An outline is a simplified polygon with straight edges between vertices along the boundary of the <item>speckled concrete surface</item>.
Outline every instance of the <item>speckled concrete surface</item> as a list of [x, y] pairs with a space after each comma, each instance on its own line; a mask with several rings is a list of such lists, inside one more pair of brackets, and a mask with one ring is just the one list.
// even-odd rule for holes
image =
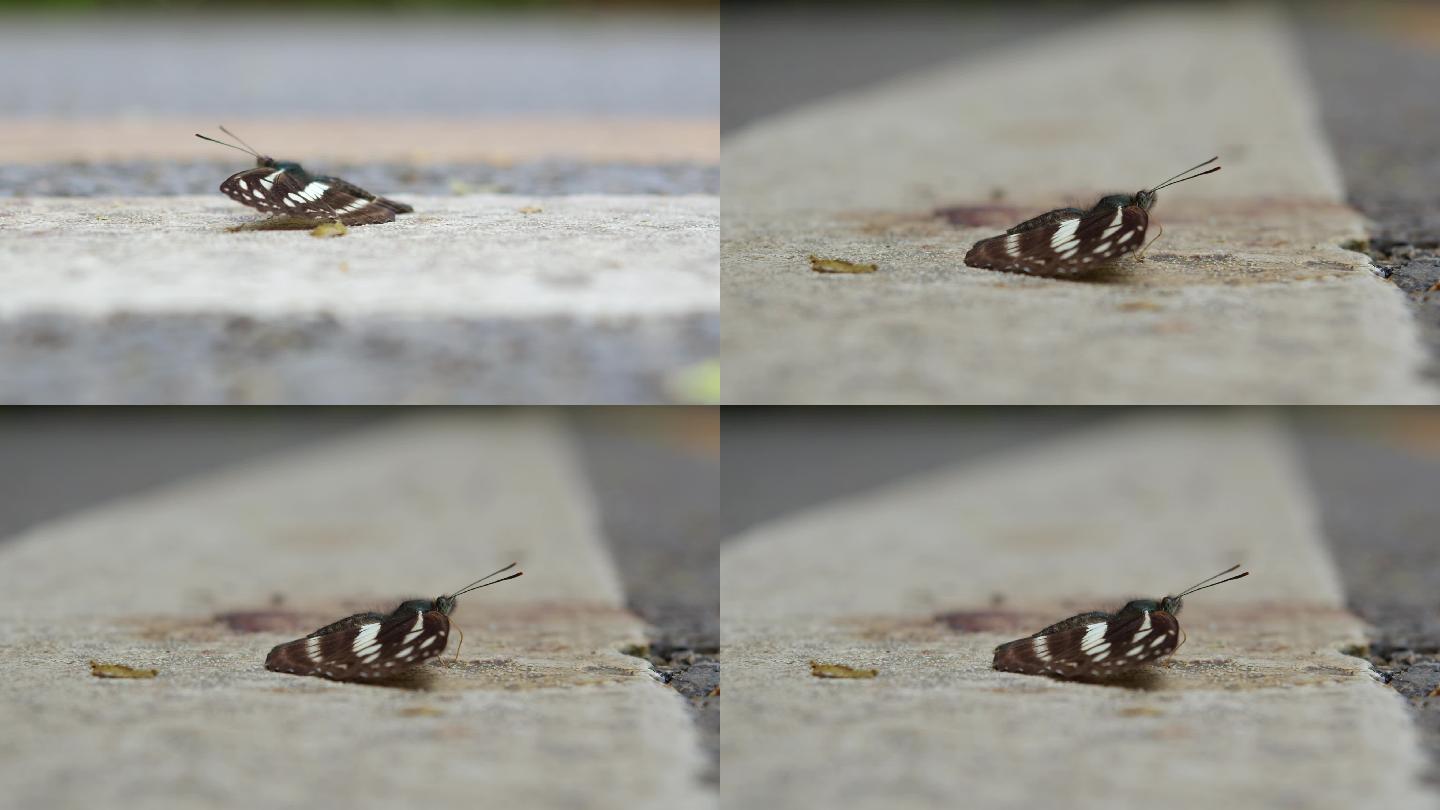
[[[960, 796], [979, 807], [1032, 807], [1061, 795], [1075, 807], [1352, 806], [1357, 802], [1436, 807], [1419, 780], [1425, 762], [1403, 703], [1375, 677], [1367, 662], [1342, 652], [1364, 638], [1362, 622], [1343, 610], [1339, 578], [1321, 541], [1315, 505], [1285, 431], [1262, 417], [1211, 415], [1130, 418], [993, 456], [963, 470], [928, 473], [758, 525], [722, 548], [722, 626], [728, 651], [722, 753], [730, 771], [746, 777], [721, 782], [725, 803], [841, 802], [856, 807], [948, 807]], [[1079, 610], [1114, 607], [1135, 595], [1158, 597], [1239, 560], [1252, 577], [1188, 599], [1180, 620], [1189, 640], [1168, 664], [1111, 686], [1066, 683], [991, 670], [991, 648]], [[809, 674], [809, 659], [879, 669], [874, 680], [822, 681]]]
[[[621, 651], [644, 640], [644, 623], [624, 609], [622, 589], [598, 535], [598, 518], [573, 451], [554, 416], [508, 413], [481, 419], [446, 416], [411, 420], [203, 477], [34, 528], [0, 550], [0, 647], [5, 651], [0, 706], [8, 732], [0, 743], [0, 786], [20, 806], [77, 807], [117, 801], [159, 807], [345, 804], [360, 807], [488, 801], [536, 807], [714, 808], [714, 791], [699, 781], [704, 762], [681, 697], [657, 681], [646, 662]], [[262, 669], [265, 650], [340, 615], [454, 587], [512, 558], [522, 562], [523, 579], [462, 598], [453, 619], [467, 634], [457, 662], [438, 660], [388, 689], [281, 675]], [[159, 669], [157, 678], [140, 681], [99, 680], [89, 673], [90, 659]]]
[[491, 195], [443, 198], [407, 197], [418, 212], [390, 224], [354, 228], [342, 239], [313, 239], [304, 232], [227, 233], [226, 228], [259, 216], [215, 194], [207, 197], [7, 200], [0, 204], [0, 281], [9, 291], [0, 305], [0, 399], [6, 402], [133, 403], [628, 403], [664, 401], [667, 374], [714, 355], [718, 338], [718, 198], [648, 196], [535, 198]]
[[[723, 187], [726, 203], [723, 286], [727, 402], [1054, 403], [1155, 402], [1207, 403], [1432, 402], [1440, 395], [1420, 374], [1426, 355], [1401, 291], [1371, 274], [1366, 256], [1341, 248], [1365, 236], [1363, 218], [1343, 206], [1340, 178], [1318, 126], [1310, 90], [1282, 19], [1250, 9], [1226, 12], [1172, 9], [1119, 14], [1049, 37], [821, 102], [751, 124], [725, 142]], [[1047, 208], [1093, 200], [1100, 192], [1135, 189], [1218, 152], [1222, 173], [1164, 192], [1153, 216], [1167, 229], [1145, 263], [1127, 262], [1084, 283], [1020, 277], [964, 267], [963, 254], [974, 240]], [[802, 261], [809, 253], [880, 264], [878, 274], [839, 278], [817, 278]], [[1058, 76], [1091, 76], [1081, 88], [1054, 79]]]

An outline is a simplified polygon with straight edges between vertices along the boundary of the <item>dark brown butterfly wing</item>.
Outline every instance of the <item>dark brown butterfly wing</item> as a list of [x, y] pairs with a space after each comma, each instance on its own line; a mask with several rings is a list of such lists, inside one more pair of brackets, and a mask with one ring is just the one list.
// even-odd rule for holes
[[1169, 655], [1179, 646], [1180, 634], [1178, 622], [1168, 611], [1127, 611], [1107, 618], [1105, 614], [1084, 614], [1072, 618], [1083, 622], [1067, 620], [1032, 636], [1003, 644], [996, 648], [993, 663], [996, 670], [1069, 678], [1110, 676]]
[[[281, 215], [318, 223], [338, 220], [348, 225], [374, 224], [393, 221], [396, 213], [394, 209], [376, 203], [370, 197], [358, 196], [334, 185], [333, 180], [316, 178], [273, 167], [259, 167], [235, 173], [221, 184], [220, 190], [238, 202], [266, 213]], [[359, 189], [346, 182], [345, 187]]]
[[1076, 209], [1060, 209], [1022, 223], [1004, 234], [977, 242], [966, 255], [965, 264], [974, 267], [1051, 276], [1078, 273], [1138, 249], [1142, 244], [1148, 225], [1148, 213], [1137, 204], [1117, 207], [1098, 207], [1083, 215]]
[[396, 611], [386, 617], [375, 614], [359, 614], [328, 626], [304, 638], [276, 646], [267, 657], [266, 668], [274, 671], [322, 677], [334, 680], [373, 680], [393, 676], [442, 653], [446, 647], [450, 626], [449, 617], [437, 610], [421, 611]]

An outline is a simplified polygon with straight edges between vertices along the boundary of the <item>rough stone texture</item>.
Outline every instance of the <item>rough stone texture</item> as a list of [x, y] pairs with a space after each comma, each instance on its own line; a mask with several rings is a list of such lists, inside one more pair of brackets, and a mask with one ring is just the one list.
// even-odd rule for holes
[[[1343, 610], [1339, 580], [1319, 537], [1315, 507], [1289, 443], [1277, 426], [1251, 416], [1135, 418], [976, 464], [965, 471], [924, 475], [757, 527], [722, 548], [722, 625], [726, 654], [723, 801], [734, 806], [940, 807], [944, 806], [1033, 807], [1063, 795], [1068, 806], [1274, 807], [1437, 806], [1417, 779], [1424, 763], [1403, 704], [1362, 661], [1340, 652], [1363, 638], [1361, 622]], [[1169, 664], [1106, 688], [992, 671], [992, 647], [1082, 609], [1114, 608], [1127, 597], [1171, 592], [1236, 560], [1254, 572], [1251, 578], [1191, 597], [1181, 618], [1189, 640]], [[874, 681], [823, 681], [809, 675], [809, 659], [880, 669]]]
[[1435, 543], [1433, 527], [1440, 521], [1440, 505], [1434, 497], [1434, 483], [1440, 475], [1440, 415], [1425, 409], [1417, 412], [1364, 409], [1347, 409], [1311, 417], [1300, 434], [1307, 457], [1307, 468], [1319, 496], [1320, 512], [1342, 576], [1350, 608], [1372, 625], [1365, 653], [1410, 705], [1430, 758], [1427, 781], [1440, 789], [1440, 679], [1440, 544]]
[[1306, 60], [1320, 97], [1323, 120], [1344, 176], [1348, 201], [1372, 220], [1367, 248], [1377, 265], [1393, 273], [1392, 279], [1407, 295], [1430, 351], [1427, 375], [1440, 380], [1440, 298], [1433, 291], [1440, 278], [1440, 201], [1433, 192], [1440, 181], [1440, 108], [1431, 102], [1432, 90], [1440, 80], [1440, 10], [1420, 3], [1353, 7], [1340, 20], [1326, 20], [1299, 27]]
[[354, 228], [342, 239], [315, 239], [302, 232], [227, 233], [225, 227], [257, 218], [253, 212], [213, 195], [202, 198], [0, 201], [0, 282], [8, 292], [0, 302], [0, 399], [7, 402], [132, 403], [627, 403], [664, 401], [666, 375], [714, 355], [718, 337], [717, 242], [719, 203], [715, 197], [597, 197], [533, 198], [485, 195], [455, 198], [407, 198], [419, 211], [392, 224]]
[[[681, 698], [656, 681], [647, 663], [619, 651], [644, 639], [644, 624], [625, 610], [619, 581], [599, 538], [597, 517], [571, 448], [552, 420], [531, 414], [507, 414], [480, 419], [430, 418], [242, 467], [39, 527], [0, 548], [0, 714], [7, 732], [0, 744], [0, 791], [18, 806], [77, 807], [116, 803], [150, 807], [383, 806], [474, 802], [476, 795], [506, 807], [715, 807], [714, 793], [697, 780], [704, 763]], [[519, 558], [526, 577], [461, 599], [453, 620], [468, 634], [457, 663], [439, 660], [390, 689], [267, 673], [261, 665], [267, 648], [353, 610], [392, 606], [406, 595], [432, 595]], [[88, 659], [160, 669], [153, 681], [102, 681], [89, 675]]]
[[576, 426], [578, 443], [601, 510], [605, 533], [626, 593], [628, 607], [652, 626], [647, 658], [690, 701], [709, 761], [705, 779], [719, 784], [720, 686], [719, 592], [720, 498], [720, 409], [687, 407], [670, 409], [639, 408], [567, 409]]
[[[1402, 294], [1370, 272], [1367, 259], [1340, 246], [1364, 236], [1363, 219], [1341, 204], [1342, 185], [1315, 123], [1310, 95], [1281, 23], [1261, 13], [1200, 11], [1132, 13], [1001, 53], [831, 100], [748, 127], [724, 144], [726, 402], [1433, 402], [1438, 393], [1418, 376], [1424, 354]], [[1064, 204], [1090, 204], [1101, 191], [1132, 191], [1217, 152], [1223, 156], [1223, 173], [1163, 193], [1154, 216], [1167, 230], [1143, 264], [1130, 261], [1079, 284], [965, 268], [962, 256], [972, 243], [1036, 212]], [[809, 273], [804, 258], [811, 254], [880, 264], [874, 275], [834, 278]]]

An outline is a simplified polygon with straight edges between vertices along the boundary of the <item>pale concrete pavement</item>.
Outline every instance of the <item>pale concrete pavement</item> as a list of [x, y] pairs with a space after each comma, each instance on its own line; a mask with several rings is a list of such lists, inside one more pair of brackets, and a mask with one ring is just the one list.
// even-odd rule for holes
[[0, 281], [9, 291], [0, 302], [0, 401], [13, 403], [188, 404], [628, 403], [666, 401], [669, 376], [711, 356], [719, 333], [717, 197], [577, 196], [544, 199], [484, 194], [452, 198], [406, 198], [418, 211], [388, 224], [354, 228], [342, 239], [313, 239], [304, 232], [227, 233], [225, 228], [260, 216], [217, 195], [208, 198], [46, 199], [0, 201]]

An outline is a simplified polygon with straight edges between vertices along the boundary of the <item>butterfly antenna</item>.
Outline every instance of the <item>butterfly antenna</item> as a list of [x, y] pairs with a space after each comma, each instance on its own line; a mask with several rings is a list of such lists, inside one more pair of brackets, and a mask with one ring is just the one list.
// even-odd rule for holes
[[1241, 567], [1238, 564], [1226, 570], [1206, 579], [1187, 589], [1176, 597], [1181, 598], [1196, 591], [1245, 577], [1249, 575], [1249, 571], [1218, 581], [1212, 581]]
[[452, 594], [452, 598], [476, 589], [485, 587], [522, 576], [524, 572], [517, 572], [509, 576], [486, 582], [488, 580], [515, 567], [519, 563], [514, 562], [479, 579]]
[[250, 150], [254, 154], [259, 155], [258, 151], [255, 150], [246, 142], [237, 135], [229, 130], [224, 125], [218, 125], [220, 131], [230, 136]]
[[229, 147], [241, 151], [245, 151], [255, 157], [259, 158], [260, 156], [257, 152], [247, 147], [243, 147], [232, 144], [197, 133], [195, 137], [208, 141]]
[[1170, 178], [1151, 189], [1152, 193], [1168, 186], [1172, 185], [1212, 173], [1218, 171], [1222, 168], [1218, 166], [1212, 169], [1194, 175], [1186, 176], [1191, 172], [1218, 160], [1218, 155], [1208, 160], [1190, 168]]

